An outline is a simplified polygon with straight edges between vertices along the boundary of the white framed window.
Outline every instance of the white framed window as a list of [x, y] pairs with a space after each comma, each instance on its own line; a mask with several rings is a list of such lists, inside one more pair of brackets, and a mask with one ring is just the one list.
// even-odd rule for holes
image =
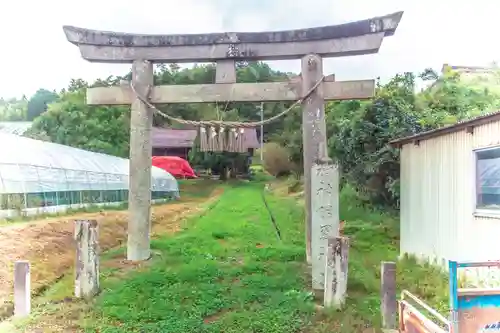
[[475, 179], [476, 191], [476, 212], [486, 212], [500, 215], [500, 146], [490, 148], [475, 150], [476, 164], [476, 175]]

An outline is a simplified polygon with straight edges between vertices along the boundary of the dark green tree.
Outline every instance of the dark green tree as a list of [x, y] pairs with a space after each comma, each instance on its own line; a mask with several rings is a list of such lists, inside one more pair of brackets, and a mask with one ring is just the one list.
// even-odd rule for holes
[[35, 119], [35, 118], [39, 116], [47, 110], [47, 105], [58, 99], [58, 94], [42, 88], [42, 89], [37, 90], [35, 94], [30, 98], [27, 107], [27, 120], [31, 121]]

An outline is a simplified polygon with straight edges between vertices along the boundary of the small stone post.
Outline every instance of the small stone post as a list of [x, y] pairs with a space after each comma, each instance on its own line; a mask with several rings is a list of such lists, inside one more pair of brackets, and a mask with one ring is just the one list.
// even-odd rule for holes
[[75, 220], [75, 227], [76, 253], [75, 278], [75, 297], [80, 298], [91, 298], [99, 292], [99, 268], [98, 225], [96, 220]]
[[16, 261], [14, 267], [14, 317], [24, 317], [29, 316], [31, 307], [30, 265], [28, 261]]
[[324, 307], [332, 307], [341, 308], [344, 304], [347, 293], [348, 269], [348, 263], [349, 241], [348, 237], [333, 237], [328, 239], [328, 245], [326, 259], [325, 281], [324, 298]]
[[381, 267], [381, 303], [382, 325], [382, 329], [396, 329], [396, 314], [398, 310], [397, 306], [396, 285], [396, 262], [382, 262]]

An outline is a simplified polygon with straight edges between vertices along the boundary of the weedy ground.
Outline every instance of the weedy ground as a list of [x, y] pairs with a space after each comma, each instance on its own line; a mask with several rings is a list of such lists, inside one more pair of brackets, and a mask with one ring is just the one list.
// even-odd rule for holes
[[[13, 286], [13, 265], [16, 260], [28, 260], [31, 265], [31, 285], [34, 295], [38, 295], [53, 283], [64, 277], [71, 280], [75, 254], [73, 237], [74, 229], [74, 219], [93, 219], [99, 222], [99, 243], [102, 251], [106, 251], [117, 247], [126, 241], [127, 217], [126, 204], [112, 210], [106, 207], [100, 210], [96, 207], [81, 211], [72, 211], [67, 215], [43, 216], [38, 219], [21, 220], [4, 225], [0, 225], [0, 319], [9, 316], [13, 310], [12, 298]], [[164, 235], [173, 233], [179, 230], [179, 225], [186, 216], [196, 212], [200, 205], [212, 195], [218, 196], [217, 186], [219, 182], [199, 180], [195, 181], [180, 181], [180, 188], [182, 195], [182, 200], [156, 205], [152, 209], [153, 232]]]
[[[303, 205], [299, 204], [296, 196], [267, 193], [266, 198], [282, 234], [282, 240], [278, 239], [262, 199], [263, 182], [225, 184], [223, 193], [218, 199], [210, 201], [202, 212], [186, 221], [175, 235], [160, 235], [151, 243], [154, 255], [151, 261], [140, 265], [116, 264], [123, 256], [123, 249], [109, 252], [102, 257], [102, 293], [90, 303], [63, 300], [72, 293], [71, 280], [61, 281], [45, 293], [44, 301], [50, 303], [38, 307], [33, 318], [19, 326], [26, 330], [43, 327], [43, 332], [73, 332], [80, 331], [105, 333], [124, 332], [215, 333], [252, 332], [273, 333], [296, 332], [310, 333], [343, 332], [378, 332], [380, 325], [379, 301], [380, 297], [380, 262], [384, 260], [396, 260], [398, 253], [398, 222], [395, 217], [363, 205], [357, 198], [355, 192], [347, 187], [341, 192], [341, 219], [345, 221], [344, 233], [351, 238], [349, 265], [348, 301], [343, 311], [319, 309], [310, 289], [310, 278], [305, 260], [303, 222]], [[423, 267], [408, 259], [398, 264], [398, 287], [408, 289], [421, 297], [442, 312], [446, 312], [447, 296], [447, 280], [430, 266]]]

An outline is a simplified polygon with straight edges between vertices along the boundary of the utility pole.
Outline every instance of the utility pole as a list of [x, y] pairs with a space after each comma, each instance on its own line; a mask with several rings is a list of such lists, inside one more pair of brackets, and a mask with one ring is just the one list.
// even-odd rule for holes
[[260, 129], [260, 158], [262, 164], [263, 162], [263, 124], [264, 116], [263, 112], [264, 110], [264, 102], [261, 102], [260, 109], [261, 122]]

